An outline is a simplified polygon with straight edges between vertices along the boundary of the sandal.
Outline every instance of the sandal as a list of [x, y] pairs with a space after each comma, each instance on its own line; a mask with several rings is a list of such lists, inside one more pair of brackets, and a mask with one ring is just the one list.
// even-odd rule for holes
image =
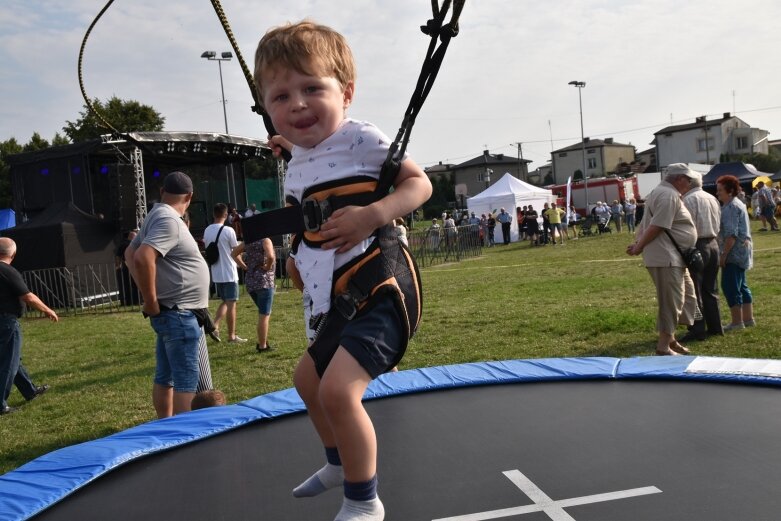
[[670, 343], [669, 348], [677, 354], [679, 354], [686, 355], [690, 353], [690, 350], [681, 344], [676, 341], [674, 341]]

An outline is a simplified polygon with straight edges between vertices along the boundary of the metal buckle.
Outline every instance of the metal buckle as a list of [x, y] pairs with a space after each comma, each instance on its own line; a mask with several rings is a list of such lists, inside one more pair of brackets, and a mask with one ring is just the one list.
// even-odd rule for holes
[[321, 224], [326, 221], [331, 214], [331, 206], [328, 200], [318, 201], [310, 197], [303, 200], [301, 204], [305, 230], [309, 232], [315, 232], [319, 231]]
[[357, 307], [353, 298], [349, 293], [343, 293], [336, 296], [334, 300], [333, 305], [342, 316], [348, 321], [353, 319], [357, 313]]

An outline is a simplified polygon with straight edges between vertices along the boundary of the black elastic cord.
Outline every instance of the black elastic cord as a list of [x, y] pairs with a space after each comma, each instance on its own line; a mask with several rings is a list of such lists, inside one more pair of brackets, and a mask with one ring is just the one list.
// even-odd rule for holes
[[[450, 7], [451, 0], [444, 0], [442, 7], [438, 6], [437, 0], [432, 0], [432, 18], [420, 29], [423, 33], [429, 35], [431, 39], [428, 48], [416, 85], [396, 137], [391, 144], [380, 175], [380, 180], [374, 192], [381, 196], [389, 191], [400, 169], [400, 165], [406, 150], [416, 118], [433, 86], [451, 39], [458, 35], [458, 22], [465, 0], [456, 0], [453, 4], [453, 12], [449, 23], [442, 25]], [[437, 47], [437, 40], [441, 42]]]

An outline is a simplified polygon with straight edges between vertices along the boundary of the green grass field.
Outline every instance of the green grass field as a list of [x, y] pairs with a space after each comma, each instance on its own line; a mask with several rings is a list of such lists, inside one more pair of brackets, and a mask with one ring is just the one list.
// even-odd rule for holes
[[[655, 340], [655, 302], [653, 285], [640, 259], [627, 257], [624, 252], [630, 236], [616, 233], [542, 248], [530, 248], [527, 243], [485, 249], [482, 257], [423, 269], [425, 317], [399, 369], [477, 361], [553, 357], [607, 356], [624, 357], [653, 355]], [[51, 384], [50, 392], [28, 404], [14, 390], [8, 403], [22, 408], [12, 415], [0, 417], [0, 472], [7, 472], [38, 456], [61, 447], [101, 437], [155, 418], [150, 396], [154, 362], [154, 335], [139, 312], [65, 317], [57, 324], [40, 319], [24, 319], [23, 361], [37, 383]], [[215, 385], [233, 402], [290, 386], [292, 371], [305, 346], [298, 291], [278, 289], [272, 317], [270, 341], [277, 349], [260, 355], [254, 351], [254, 341], [243, 346], [209, 343]], [[781, 285], [776, 282], [781, 264], [781, 233], [755, 233], [755, 267], [747, 276], [754, 295], [757, 327], [690, 345], [693, 354], [755, 358], [781, 358], [778, 338], [781, 334]], [[239, 304], [239, 335], [253, 338], [257, 310], [245, 294]], [[728, 321], [728, 309], [722, 308], [723, 319]]]

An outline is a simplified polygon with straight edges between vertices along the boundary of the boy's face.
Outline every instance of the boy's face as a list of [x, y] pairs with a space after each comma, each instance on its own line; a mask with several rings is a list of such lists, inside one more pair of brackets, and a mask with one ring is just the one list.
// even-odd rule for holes
[[354, 87], [352, 81], [343, 88], [335, 77], [305, 74], [292, 69], [278, 67], [264, 74], [263, 79], [264, 90], [263, 99], [264, 105], [277, 131], [281, 135], [296, 145], [307, 148], [314, 147], [335, 132], [345, 117], [345, 112], [352, 99]]

